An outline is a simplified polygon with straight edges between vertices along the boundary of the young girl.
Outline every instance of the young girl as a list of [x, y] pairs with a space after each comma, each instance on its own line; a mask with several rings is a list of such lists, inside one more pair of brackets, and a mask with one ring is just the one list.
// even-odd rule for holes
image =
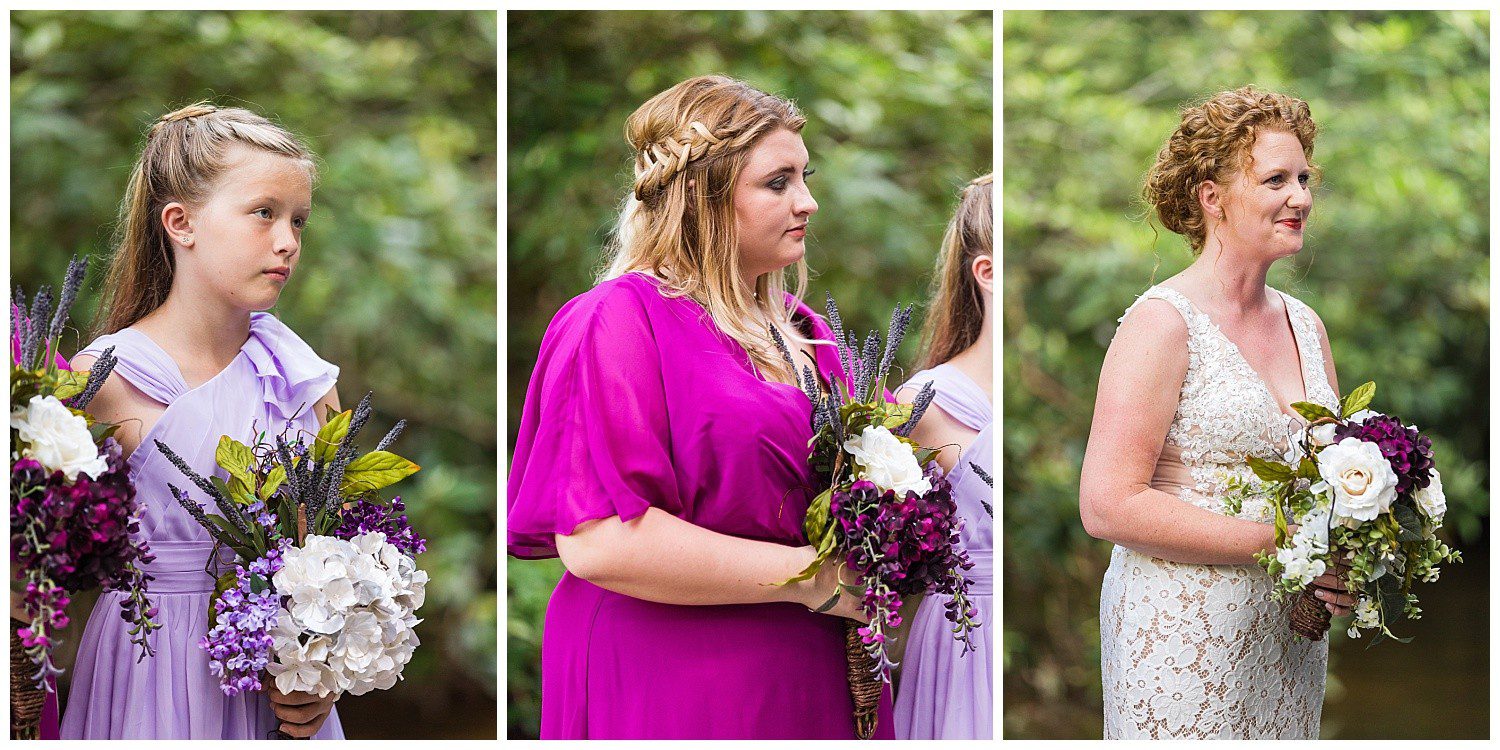
[[970, 594], [983, 624], [974, 637], [974, 651], [961, 653], [944, 617], [943, 600], [924, 596], [911, 623], [900, 676], [895, 712], [898, 739], [992, 739], [992, 681], [991, 640], [997, 626], [992, 608], [993, 490], [984, 477], [992, 474], [993, 330], [992, 175], [985, 175], [965, 187], [958, 210], [947, 228], [934, 279], [934, 290], [923, 327], [924, 370], [912, 375], [897, 396], [908, 404], [925, 382], [934, 382], [936, 397], [911, 436], [923, 445], [946, 446], [937, 459], [949, 478], [964, 527], [962, 538], [974, 566], [967, 574], [972, 582]]
[[117, 423], [131, 478], [146, 508], [140, 532], [152, 549], [150, 596], [162, 628], [152, 635], [153, 656], [138, 661], [119, 613], [119, 592], [100, 596], [81, 641], [61, 728], [62, 738], [255, 739], [281, 731], [293, 737], [343, 738], [329, 698], [266, 691], [224, 696], [198, 642], [208, 631], [207, 615], [216, 575], [210, 537], [171, 496], [166, 485], [190, 486], [154, 446], [157, 439], [170, 446], [204, 476], [216, 470], [214, 452], [221, 434], [249, 442], [258, 431], [317, 430], [325, 405], [338, 408], [337, 367], [320, 359], [298, 336], [269, 313], [297, 267], [302, 232], [310, 210], [314, 166], [309, 150], [287, 131], [252, 112], [200, 103], [167, 114], [151, 127], [128, 186], [97, 325], [99, 336], [72, 361], [75, 369], [85, 369], [109, 346], [120, 362], [89, 408], [100, 420]]
[[[769, 335], [777, 326], [800, 362], [815, 363], [824, 379], [842, 373], [828, 326], [784, 288], [783, 268], [794, 267], [805, 281], [804, 238], [817, 205], [807, 187], [808, 153], [799, 134], [805, 120], [791, 103], [732, 79], [709, 75], [681, 82], [644, 103], [627, 121], [627, 138], [636, 154], [635, 181], [614, 241], [612, 264], [598, 285], [565, 304], [548, 327], [525, 400], [509, 482], [508, 551], [520, 558], [560, 557], [567, 570], [549, 602], [542, 644], [542, 739], [854, 739], [856, 732], [846, 673], [844, 617], [861, 618], [858, 596], [842, 596], [826, 614], [811, 611], [834, 597], [836, 566], [829, 565], [813, 580], [786, 586], [770, 585], [796, 575], [816, 554], [800, 528], [812, 485], [807, 462], [811, 407]], [[891, 738], [888, 703], [884, 702], [876, 737]]]

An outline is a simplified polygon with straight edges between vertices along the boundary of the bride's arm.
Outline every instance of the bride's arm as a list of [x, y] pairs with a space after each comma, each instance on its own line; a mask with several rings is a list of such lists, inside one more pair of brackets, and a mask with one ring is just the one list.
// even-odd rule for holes
[[1138, 305], [1119, 327], [1102, 367], [1093, 421], [1083, 463], [1080, 487], [1080, 515], [1086, 531], [1092, 536], [1169, 561], [1200, 564], [1253, 564], [1255, 552], [1273, 548], [1273, 528], [1266, 524], [1226, 516], [1193, 505], [1148, 486], [1175, 413], [1188, 365], [1186, 324], [1167, 302], [1151, 300]]
[[[653, 507], [637, 518], [624, 522], [617, 516], [581, 523], [570, 535], [555, 534], [557, 551], [566, 569], [578, 577], [610, 591], [653, 602], [683, 605], [715, 605], [790, 601], [815, 609], [833, 595], [837, 560], [827, 562], [814, 579], [784, 586], [772, 586], [797, 574], [816, 556], [812, 546], [794, 547], [725, 535], [696, 525]], [[859, 611], [860, 597], [845, 592], [829, 613], [863, 621], [866, 617]], [[845, 582], [853, 582], [856, 577], [844, 570]]]

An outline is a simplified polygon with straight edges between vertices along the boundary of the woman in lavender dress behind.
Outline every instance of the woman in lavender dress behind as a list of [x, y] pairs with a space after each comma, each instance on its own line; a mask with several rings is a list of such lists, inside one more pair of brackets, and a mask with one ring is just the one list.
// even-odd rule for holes
[[216, 545], [170, 494], [166, 483], [183, 481], [152, 441], [169, 444], [200, 474], [216, 473], [215, 450], [221, 434], [248, 441], [257, 429], [317, 431], [325, 405], [337, 408], [337, 367], [322, 360], [290, 329], [264, 310], [274, 306], [299, 261], [302, 230], [311, 207], [312, 156], [292, 134], [253, 112], [197, 104], [166, 114], [151, 128], [122, 205], [119, 240], [106, 283], [96, 339], [73, 358], [74, 369], [86, 369], [111, 346], [119, 363], [88, 409], [99, 419], [118, 424], [130, 477], [145, 508], [140, 530], [156, 559], [146, 569], [161, 628], [150, 637], [156, 655], [139, 660], [119, 611], [119, 592], [104, 592], [91, 614], [81, 640], [61, 727], [64, 739], [262, 739], [277, 729], [298, 738], [343, 739], [332, 697], [268, 690], [225, 697], [198, 642], [208, 632], [208, 606], [215, 584], [210, 557]]
[[982, 625], [973, 638], [974, 650], [966, 653], [952, 635], [944, 614], [944, 597], [924, 596], [911, 619], [901, 662], [895, 709], [896, 731], [899, 739], [992, 739], [992, 638], [996, 624], [992, 615], [993, 493], [989, 478], [992, 473], [992, 285], [992, 175], [985, 175], [966, 186], [957, 211], [946, 232], [934, 279], [934, 291], [923, 326], [924, 369], [910, 376], [896, 396], [908, 404], [926, 382], [934, 383], [935, 398], [911, 436], [923, 445], [946, 446], [937, 459], [948, 475], [964, 528], [961, 536], [972, 562], [970, 594]]

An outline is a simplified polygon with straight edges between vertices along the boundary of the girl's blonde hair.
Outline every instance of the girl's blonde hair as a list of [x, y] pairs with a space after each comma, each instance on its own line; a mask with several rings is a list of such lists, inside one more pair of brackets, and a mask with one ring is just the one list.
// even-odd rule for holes
[[982, 329], [985, 311], [982, 291], [971, 269], [973, 259], [983, 255], [992, 255], [993, 235], [992, 173], [971, 181], [962, 191], [959, 205], [945, 232], [932, 283], [929, 306], [922, 329], [923, 370], [948, 361], [974, 344]]
[[311, 176], [316, 174], [312, 153], [294, 134], [259, 115], [242, 108], [219, 108], [205, 100], [161, 116], [148, 130], [144, 147], [130, 175], [113, 242], [114, 250], [96, 317], [95, 335], [114, 333], [142, 319], [164, 303], [173, 283], [175, 261], [171, 244], [161, 220], [161, 212], [171, 201], [201, 207], [227, 164], [225, 157], [230, 145], [240, 144], [303, 161]]
[[[743, 82], [722, 75], [690, 78], [650, 98], [626, 120], [625, 138], [636, 154], [633, 185], [606, 250], [607, 265], [597, 280], [602, 281], [630, 272], [644, 272], [662, 279], [668, 295], [688, 297], [703, 305], [719, 329], [742, 345], [758, 368], [788, 378], [791, 373], [761, 321], [789, 322], [796, 303], [785, 296], [786, 282], [782, 270], [756, 277], [753, 290], [746, 288], [741, 272], [732, 189], [758, 139], [779, 128], [799, 133], [806, 121], [792, 102], [758, 90]], [[797, 261], [795, 297], [801, 298], [807, 281], [806, 263]]]
[[1316, 177], [1317, 167], [1311, 164], [1317, 129], [1306, 102], [1290, 96], [1248, 86], [1235, 90], [1222, 92], [1197, 105], [1181, 110], [1179, 125], [1159, 151], [1143, 187], [1142, 195], [1166, 228], [1187, 238], [1194, 254], [1201, 252], [1206, 242], [1206, 222], [1198, 194], [1199, 186], [1206, 181], [1225, 182], [1238, 171], [1250, 168], [1250, 156], [1257, 134], [1262, 131], [1285, 131], [1297, 138]]

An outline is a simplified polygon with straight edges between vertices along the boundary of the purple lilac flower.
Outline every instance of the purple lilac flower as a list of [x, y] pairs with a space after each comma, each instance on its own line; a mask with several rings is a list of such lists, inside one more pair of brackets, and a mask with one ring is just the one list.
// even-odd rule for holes
[[425, 540], [412, 528], [405, 512], [406, 508], [400, 496], [391, 499], [389, 506], [363, 498], [356, 500], [342, 511], [341, 523], [332, 536], [348, 540], [365, 533], [376, 532], [384, 533], [388, 541], [405, 555], [413, 557], [426, 551]]
[[215, 626], [197, 644], [209, 655], [211, 672], [220, 678], [220, 688], [226, 696], [264, 689], [259, 678], [271, 661], [274, 639], [270, 632], [274, 626], [280, 609], [279, 597], [270, 584], [270, 578], [282, 565], [281, 548], [272, 548], [266, 555], [245, 566], [235, 566], [235, 585], [222, 592], [213, 604], [216, 619]]
[[866, 649], [875, 659], [883, 680], [896, 665], [887, 657], [888, 628], [899, 627], [902, 597], [931, 590], [948, 596], [947, 618], [955, 624], [955, 636], [971, 649], [971, 631], [978, 626], [977, 611], [967, 597], [968, 582], [961, 573], [973, 567], [960, 541], [961, 524], [948, 482], [934, 463], [925, 471], [933, 489], [921, 495], [909, 491], [902, 498], [889, 490], [883, 493], [872, 483], [862, 480], [854, 482], [847, 491], [834, 491], [830, 504], [847, 565], [860, 574], [865, 590], [862, 605], [871, 622], [858, 630]]
[[1338, 426], [1335, 430], [1336, 440], [1352, 437], [1377, 445], [1390, 464], [1397, 477], [1397, 492], [1400, 497], [1411, 497], [1414, 492], [1429, 486], [1435, 464], [1430, 438], [1422, 435], [1414, 428], [1404, 426], [1397, 417], [1376, 415], [1366, 419], [1361, 423], [1349, 422]]

